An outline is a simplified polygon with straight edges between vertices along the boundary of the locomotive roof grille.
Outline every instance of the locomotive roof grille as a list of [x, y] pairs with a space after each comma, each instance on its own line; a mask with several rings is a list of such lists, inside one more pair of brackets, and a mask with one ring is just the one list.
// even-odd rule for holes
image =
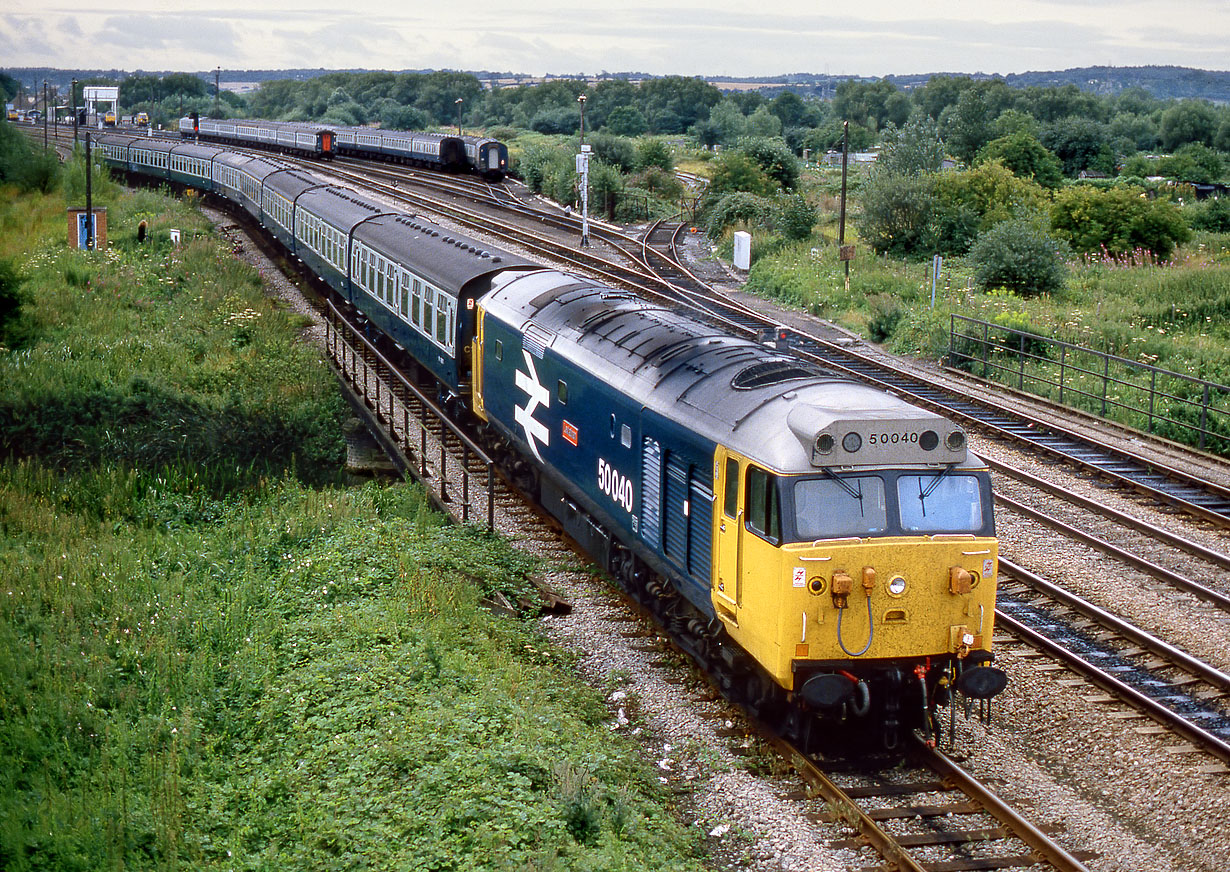
[[794, 380], [814, 378], [825, 376], [817, 368], [797, 360], [780, 359], [755, 363], [735, 374], [731, 381], [732, 387], [738, 390], [753, 390], [771, 386]]

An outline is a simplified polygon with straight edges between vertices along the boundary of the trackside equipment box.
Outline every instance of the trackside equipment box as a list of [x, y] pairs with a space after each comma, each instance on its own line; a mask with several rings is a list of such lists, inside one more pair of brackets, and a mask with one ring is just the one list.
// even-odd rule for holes
[[[67, 212], [68, 224], [68, 240], [70, 249], [85, 249], [87, 245], [87, 211], [83, 208], [69, 208]], [[107, 249], [107, 233], [106, 208], [95, 208], [93, 212], [93, 249], [98, 250]]]

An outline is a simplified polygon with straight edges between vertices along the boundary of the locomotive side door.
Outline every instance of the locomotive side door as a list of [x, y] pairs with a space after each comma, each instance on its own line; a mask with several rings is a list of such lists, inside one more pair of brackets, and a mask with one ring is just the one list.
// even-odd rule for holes
[[719, 447], [715, 455], [715, 489], [720, 507], [715, 514], [715, 534], [714, 603], [732, 620], [737, 624], [741, 596], [740, 583], [741, 573], [743, 512], [742, 499], [742, 477], [744, 466], [741, 458]]

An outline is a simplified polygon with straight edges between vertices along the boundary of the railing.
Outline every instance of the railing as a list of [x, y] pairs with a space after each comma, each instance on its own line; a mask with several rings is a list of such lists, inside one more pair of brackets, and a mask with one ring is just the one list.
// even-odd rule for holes
[[[389, 437], [409, 461], [417, 455], [417, 464], [411, 463], [410, 468], [423, 484], [430, 487], [429, 455], [438, 449], [438, 460], [435, 467], [439, 501], [449, 507], [457, 496], [448, 492], [449, 464], [445, 442], [450, 436], [460, 448], [460, 461], [451, 464], [460, 476], [460, 512], [448, 511], [464, 522], [469, 522], [474, 507], [471, 497], [471, 477], [482, 479], [477, 488], [485, 490], [487, 529], [494, 529], [495, 499], [495, 463], [463, 432], [417, 386], [406, 380], [402, 373], [330, 302], [326, 322], [326, 348], [342, 376], [373, 412]], [[408, 401], [397, 398], [393, 389], [381, 382], [392, 382], [421, 405], [424, 420], [411, 417]], [[485, 474], [472, 474], [469, 468], [471, 457], [484, 467]], [[400, 404], [400, 431], [395, 401]], [[374, 390], [368, 391], [369, 381], [374, 381]]]
[[1012, 328], [958, 315], [951, 316], [948, 358], [951, 365], [981, 377], [1140, 429], [1223, 455], [1230, 455], [1230, 387]]

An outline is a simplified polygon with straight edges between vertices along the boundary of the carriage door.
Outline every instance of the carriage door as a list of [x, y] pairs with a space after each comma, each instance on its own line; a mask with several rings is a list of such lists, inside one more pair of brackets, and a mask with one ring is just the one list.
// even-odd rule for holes
[[719, 447], [715, 456], [715, 474], [719, 506], [715, 514], [715, 562], [714, 601], [728, 617], [737, 621], [737, 610], [740, 600], [740, 583], [741, 539], [743, 508], [741, 504], [741, 483], [742, 465], [739, 458]]

